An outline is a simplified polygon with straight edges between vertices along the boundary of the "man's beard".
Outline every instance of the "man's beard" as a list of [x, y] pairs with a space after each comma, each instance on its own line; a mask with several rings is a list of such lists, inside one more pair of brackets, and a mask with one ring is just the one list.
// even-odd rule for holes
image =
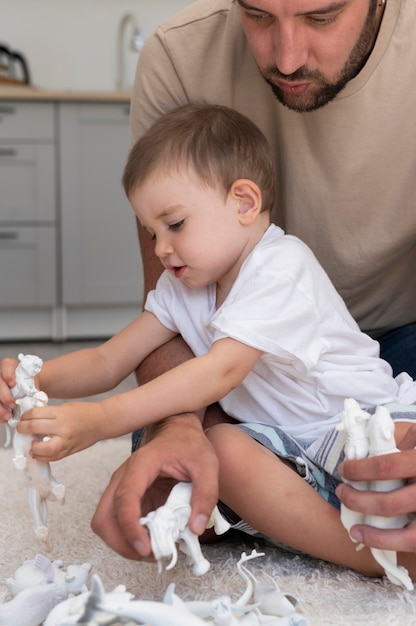
[[[365, 64], [370, 53], [378, 31], [378, 23], [376, 17], [378, 0], [371, 0], [366, 20], [358, 40], [337, 79], [333, 83], [326, 80], [319, 70], [308, 70], [307, 68], [301, 67], [290, 75], [285, 75], [280, 72], [277, 67], [270, 67], [261, 72], [263, 77], [280, 103], [297, 112], [308, 112], [322, 107], [334, 99], [337, 95], [346, 85], [351, 80], [357, 75]], [[317, 86], [313, 88], [311, 87], [303, 94], [289, 94], [281, 90], [275, 83], [276, 79], [281, 79], [287, 82], [293, 81], [297, 83], [313, 81]]]

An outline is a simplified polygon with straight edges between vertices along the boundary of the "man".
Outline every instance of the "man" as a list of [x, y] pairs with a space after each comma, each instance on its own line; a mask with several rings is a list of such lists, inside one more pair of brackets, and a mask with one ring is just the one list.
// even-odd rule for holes
[[[380, 341], [382, 357], [391, 363], [395, 375], [404, 370], [416, 377], [416, 293], [413, 286], [416, 263], [416, 149], [416, 92], [412, 79], [416, 57], [416, 2], [409, 0], [200, 0], [168, 21], [150, 38], [141, 54], [132, 104], [132, 135], [134, 140], [164, 111], [193, 100], [216, 102], [234, 107], [252, 119], [266, 135], [275, 154], [278, 194], [273, 220], [291, 234], [299, 236], [312, 248], [362, 329]], [[148, 488], [159, 477], [193, 481], [194, 487], [192, 529], [199, 533], [216, 499], [216, 463], [196, 416], [172, 416], [154, 432], [147, 432], [147, 443], [119, 468], [102, 499], [93, 522], [94, 528], [115, 550], [133, 559], [149, 555], [151, 549], [144, 531], [137, 525], [140, 509], [155, 506], [156, 487]], [[399, 477], [412, 479], [416, 473], [416, 433], [411, 432], [406, 444], [409, 450], [393, 457], [345, 464], [344, 477], [357, 480]], [[339, 491], [348, 507], [372, 513], [391, 515], [412, 511], [416, 487], [411, 484], [391, 495], [357, 493], [344, 484]], [[411, 525], [406, 530], [385, 532], [363, 527], [354, 529], [365, 543], [378, 547], [406, 550], [416, 550], [416, 528]], [[139, 381], [150, 379], [190, 355], [178, 339], [140, 366]], [[161, 269], [154, 256], [152, 243], [145, 233], [140, 233], [147, 291], [153, 287]], [[214, 407], [210, 407], [203, 424], [223, 418]]]

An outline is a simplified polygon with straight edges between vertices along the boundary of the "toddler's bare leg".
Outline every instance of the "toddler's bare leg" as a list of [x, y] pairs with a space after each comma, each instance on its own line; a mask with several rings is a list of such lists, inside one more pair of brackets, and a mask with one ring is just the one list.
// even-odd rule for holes
[[[381, 576], [384, 572], [382, 568], [373, 558], [368, 547], [356, 552], [356, 544], [351, 541], [340, 520], [340, 513], [327, 502], [289, 466], [283, 462], [275, 455], [235, 426], [228, 424], [219, 424], [207, 431], [207, 435], [214, 447], [218, 456], [220, 465], [220, 498], [248, 523], [263, 534], [293, 548], [316, 557], [354, 569], [369, 576]], [[408, 571], [413, 579], [416, 574], [416, 556], [412, 554], [413, 564], [413, 571]], [[405, 563], [409, 569], [409, 561]]]
[[412, 422], [404, 422], [396, 421], [395, 424], [395, 436], [396, 444], [399, 448], [401, 442], [404, 438], [414, 423]]

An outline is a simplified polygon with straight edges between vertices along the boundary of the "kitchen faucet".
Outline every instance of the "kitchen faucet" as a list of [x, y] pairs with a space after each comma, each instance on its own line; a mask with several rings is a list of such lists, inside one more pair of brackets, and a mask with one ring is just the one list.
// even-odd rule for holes
[[127, 13], [122, 16], [119, 24], [117, 46], [118, 50], [117, 69], [117, 89], [122, 90], [126, 88], [125, 81], [124, 54], [125, 50], [124, 47], [125, 33], [128, 26], [131, 25], [132, 31], [128, 46], [128, 49], [139, 53], [144, 45], [144, 40], [137, 23], [135, 16], [131, 13]]

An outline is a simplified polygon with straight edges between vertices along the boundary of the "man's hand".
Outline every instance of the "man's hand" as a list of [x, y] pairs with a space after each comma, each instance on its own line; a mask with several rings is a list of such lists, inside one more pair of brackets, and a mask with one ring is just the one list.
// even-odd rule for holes
[[199, 419], [193, 415], [184, 415], [170, 418], [161, 425], [156, 437], [135, 451], [114, 473], [107, 488], [100, 501], [92, 521], [92, 528], [111, 548], [123, 556], [135, 560], [151, 558], [151, 548], [147, 530], [139, 524], [139, 518], [164, 503], [173, 484], [178, 481], [189, 481], [193, 483], [193, 490], [191, 503], [192, 511], [189, 523], [190, 528], [197, 536], [203, 533], [210, 515], [218, 500], [218, 463], [214, 450], [204, 434]]
[[[388, 492], [359, 491], [346, 484], [338, 485], [337, 494], [345, 506], [352, 510], [367, 514], [389, 517], [398, 515], [407, 514], [413, 516], [416, 510], [416, 452], [414, 448], [416, 444], [416, 425], [412, 425], [408, 430], [399, 445], [401, 452], [377, 456], [359, 460], [346, 461], [339, 466], [339, 471], [342, 477], [349, 481], [362, 481], [403, 479], [406, 484], [401, 488]], [[376, 548], [407, 552], [416, 552], [416, 519], [402, 529], [382, 530], [366, 525], [356, 525], [351, 528], [351, 536], [360, 543]]]

